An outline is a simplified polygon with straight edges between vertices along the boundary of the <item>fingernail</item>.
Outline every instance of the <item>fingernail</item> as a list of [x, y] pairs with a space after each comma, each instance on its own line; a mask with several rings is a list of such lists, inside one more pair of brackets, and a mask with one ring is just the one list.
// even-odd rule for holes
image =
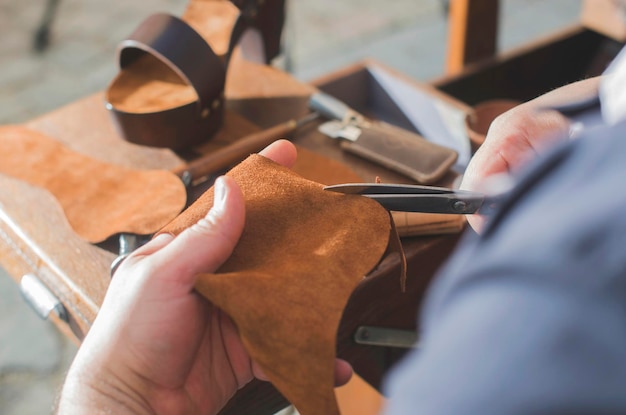
[[154, 237], [151, 241], [153, 243], [165, 243], [171, 241], [175, 236], [169, 233], [161, 233]]
[[221, 176], [216, 179], [214, 186], [214, 202], [213, 207], [219, 209], [223, 208], [225, 203], [227, 191], [224, 178], [225, 177]]

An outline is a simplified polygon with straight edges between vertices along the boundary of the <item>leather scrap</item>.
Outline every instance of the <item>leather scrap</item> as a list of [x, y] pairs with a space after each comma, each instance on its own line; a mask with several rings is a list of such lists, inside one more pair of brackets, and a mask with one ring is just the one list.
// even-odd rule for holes
[[[378, 264], [386, 250], [390, 233], [389, 213], [375, 201], [356, 195], [344, 195], [322, 190], [323, 185], [304, 179], [292, 171], [258, 155], [252, 155], [228, 173], [239, 185], [244, 195], [246, 206], [246, 224], [242, 236], [231, 257], [215, 274], [199, 274], [196, 286], [197, 291], [229, 314], [238, 327], [243, 343], [253, 359], [259, 364], [275, 387], [304, 415], [331, 415], [339, 413], [334, 393], [334, 361], [336, 353], [336, 334], [343, 310], [351, 293], [363, 278]], [[211, 188], [161, 232], [179, 233], [202, 218], [213, 204], [213, 192]]]
[[169, 171], [161, 170], [141, 170], [128, 168], [104, 162], [73, 151], [57, 141], [39, 132], [17, 125], [0, 126], [0, 173], [46, 189], [54, 195], [61, 206], [70, 225], [79, 236], [91, 243], [101, 242], [111, 236], [121, 232], [148, 235], [156, 232], [180, 213], [186, 202], [186, 190], [179, 178]]
[[407, 274], [407, 262], [405, 253], [401, 242], [400, 237], [397, 226], [394, 220], [393, 212], [389, 212], [389, 216], [391, 225], [391, 229], [387, 251], [387, 255], [397, 255], [399, 259], [400, 263], [400, 289], [402, 293], [406, 292]]

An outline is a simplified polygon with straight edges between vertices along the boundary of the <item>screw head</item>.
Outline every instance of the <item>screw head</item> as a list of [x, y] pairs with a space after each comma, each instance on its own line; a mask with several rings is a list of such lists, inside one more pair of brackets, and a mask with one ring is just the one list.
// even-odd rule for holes
[[460, 200], [456, 200], [453, 204], [452, 207], [454, 211], [461, 213], [463, 213], [467, 211], [468, 206], [466, 202]]

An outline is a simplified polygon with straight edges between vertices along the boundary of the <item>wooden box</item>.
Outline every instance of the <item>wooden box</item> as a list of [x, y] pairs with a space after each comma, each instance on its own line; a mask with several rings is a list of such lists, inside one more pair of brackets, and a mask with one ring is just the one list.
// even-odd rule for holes
[[459, 75], [447, 76], [433, 80], [431, 84], [443, 92], [469, 105], [475, 105], [483, 101], [501, 98], [527, 101], [556, 88], [575, 81], [599, 75], [622, 47], [622, 43], [612, 38], [577, 24], [553, 34], [529, 43], [520, 47], [467, 66]]
[[626, 5], [620, 5], [618, 1], [612, 0], [583, 0], [580, 21], [583, 26], [621, 42], [626, 41]]

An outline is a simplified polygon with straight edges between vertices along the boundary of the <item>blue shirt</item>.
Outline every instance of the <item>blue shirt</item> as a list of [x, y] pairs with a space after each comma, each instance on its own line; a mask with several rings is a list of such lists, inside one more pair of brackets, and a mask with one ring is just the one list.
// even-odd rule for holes
[[420, 318], [421, 345], [395, 368], [385, 388], [389, 399], [387, 414], [465, 414], [626, 414], [626, 183], [626, 122], [612, 127], [594, 127], [579, 138], [554, 150], [520, 177], [512, 195], [490, 222], [481, 237], [469, 232], [455, 253], [431, 284]]

